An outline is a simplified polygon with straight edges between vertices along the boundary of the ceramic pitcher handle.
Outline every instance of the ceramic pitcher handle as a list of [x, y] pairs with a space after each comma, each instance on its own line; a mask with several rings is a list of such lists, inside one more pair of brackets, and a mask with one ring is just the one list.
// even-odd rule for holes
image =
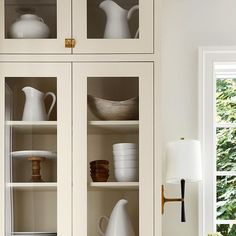
[[55, 94], [51, 92], [47, 92], [44, 97], [44, 101], [48, 95], [52, 96], [53, 100], [52, 99], [52, 103], [47, 114], [48, 121], [50, 116], [50, 115], [54, 106], [56, 102], [56, 95]]
[[[139, 5], [134, 5], [129, 11], [128, 10], [127, 19], [130, 20], [133, 14], [136, 10], [139, 10]], [[137, 38], [139, 34], [139, 27], [137, 30], [134, 38]]]
[[105, 236], [105, 232], [103, 231], [102, 226], [103, 220], [107, 220], [105, 221], [109, 222], [109, 218], [106, 216], [101, 216], [98, 223], [98, 230], [100, 234], [100, 235]]

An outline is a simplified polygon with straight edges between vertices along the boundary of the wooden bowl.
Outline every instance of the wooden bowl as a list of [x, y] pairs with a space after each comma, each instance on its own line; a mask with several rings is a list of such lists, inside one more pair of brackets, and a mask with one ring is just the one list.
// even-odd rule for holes
[[90, 169], [90, 173], [92, 174], [101, 173], [107, 173], [108, 174], [109, 173], [109, 169], [101, 168], [98, 168], [94, 169]]
[[90, 166], [99, 165], [99, 164], [108, 165], [109, 163], [109, 161], [105, 160], [95, 160], [90, 162]]
[[93, 182], [107, 182], [108, 178], [109, 178], [109, 174], [104, 174], [98, 173], [100, 174], [91, 174], [91, 179], [92, 177]]
[[95, 97], [90, 95], [88, 95], [87, 100], [88, 100], [88, 104], [91, 110], [96, 117], [102, 120], [137, 120], [139, 115], [139, 101], [138, 97], [136, 97], [123, 101], [113, 101]]

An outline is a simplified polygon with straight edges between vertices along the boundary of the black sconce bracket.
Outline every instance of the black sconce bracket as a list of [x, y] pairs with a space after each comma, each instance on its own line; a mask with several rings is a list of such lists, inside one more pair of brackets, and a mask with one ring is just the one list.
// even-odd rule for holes
[[185, 181], [183, 178], [181, 181], [181, 198], [166, 198], [164, 195], [164, 187], [162, 184], [162, 214], [164, 214], [164, 207], [165, 203], [170, 202], [181, 202], [181, 222], [186, 222], [185, 215], [185, 207], [184, 203], [185, 191]]

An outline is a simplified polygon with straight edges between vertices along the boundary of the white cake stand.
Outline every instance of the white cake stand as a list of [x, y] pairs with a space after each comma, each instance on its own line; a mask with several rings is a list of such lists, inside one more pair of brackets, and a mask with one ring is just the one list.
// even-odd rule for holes
[[11, 156], [14, 158], [27, 158], [27, 160], [32, 162], [32, 174], [31, 181], [34, 182], [43, 182], [43, 180], [40, 172], [41, 166], [41, 161], [45, 160], [46, 158], [48, 159], [52, 159], [56, 158], [56, 152], [47, 151], [37, 150], [24, 150], [20, 151], [17, 151], [11, 152]]

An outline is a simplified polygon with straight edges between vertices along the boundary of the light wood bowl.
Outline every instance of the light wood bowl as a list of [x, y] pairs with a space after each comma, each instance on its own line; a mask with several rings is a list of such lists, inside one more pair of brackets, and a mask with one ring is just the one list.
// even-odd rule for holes
[[139, 115], [139, 101], [138, 97], [136, 97], [123, 101], [113, 101], [95, 97], [90, 95], [88, 95], [88, 105], [93, 113], [96, 117], [102, 120], [137, 120]]

